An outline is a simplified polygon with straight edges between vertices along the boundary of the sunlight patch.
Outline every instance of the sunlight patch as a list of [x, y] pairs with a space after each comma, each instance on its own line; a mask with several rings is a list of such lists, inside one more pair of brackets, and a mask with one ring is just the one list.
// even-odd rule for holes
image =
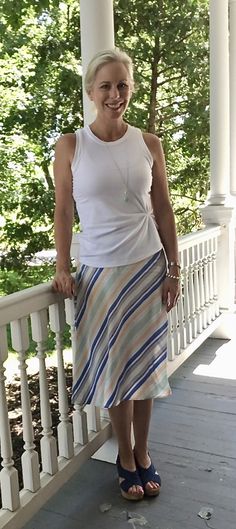
[[223, 345], [217, 350], [216, 355], [213, 361], [208, 365], [204, 364], [200, 364], [193, 372], [194, 375], [197, 375], [210, 377], [226, 379], [232, 380], [236, 380], [236, 341], [231, 340], [227, 343]]

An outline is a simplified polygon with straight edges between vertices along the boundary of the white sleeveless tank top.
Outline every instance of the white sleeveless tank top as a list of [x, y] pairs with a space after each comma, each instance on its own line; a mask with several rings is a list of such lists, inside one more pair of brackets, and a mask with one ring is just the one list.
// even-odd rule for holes
[[123, 137], [115, 141], [109, 142], [102, 141], [93, 134], [89, 126], [76, 131], [76, 146], [71, 168], [73, 177], [73, 196], [81, 223], [79, 258], [80, 263], [95, 267], [109, 267], [125, 265], [137, 262], [154, 254], [162, 248], [161, 242], [153, 213], [150, 195], [152, 183], [152, 169], [153, 161], [152, 156], [144, 141], [141, 131], [129, 125], [127, 130]]

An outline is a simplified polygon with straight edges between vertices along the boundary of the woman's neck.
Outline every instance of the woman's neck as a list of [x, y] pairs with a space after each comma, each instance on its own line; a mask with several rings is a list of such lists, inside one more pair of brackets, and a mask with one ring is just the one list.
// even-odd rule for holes
[[110, 123], [104, 123], [99, 122], [101, 121], [95, 120], [90, 126], [91, 131], [100, 139], [103, 141], [115, 141], [119, 139], [124, 135], [127, 130], [128, 126], [123, 120], [119, 122], [118, 122], [114, 120], [114, 123], [108, 122]]

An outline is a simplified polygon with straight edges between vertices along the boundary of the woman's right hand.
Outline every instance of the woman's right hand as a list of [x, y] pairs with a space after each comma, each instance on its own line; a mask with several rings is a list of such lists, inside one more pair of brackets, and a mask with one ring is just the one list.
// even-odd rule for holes
[[62, 271], [56, 273], [53, 280], [52, 286], [54, 290], [63, 294], [67, 297], [71, 298], [75, 295], [76, 291], [75, 284], [75, 280], [72, 276], [70, 272], [62, 270]]

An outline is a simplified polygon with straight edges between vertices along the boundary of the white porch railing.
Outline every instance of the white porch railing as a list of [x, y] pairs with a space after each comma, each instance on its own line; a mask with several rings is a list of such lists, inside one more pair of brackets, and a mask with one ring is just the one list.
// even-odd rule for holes
[[217, 226], [201, 230], [195, 233], [189, 234], [179, 238], [179, 257], [182, 267], [182, 294], [176, 307], [173, 308], [169, 315], [168, 354], [169, 363], [168, 370], [170, 376], [186, 359], [195, 350], [201, 345], [220, 323], [220, 315], [218, 298], [217, 277], [217, 258], [218, 240], [221, 234], [221, 226]]
[[[20, 529], [33, 515], [63, 484], [111, 435], [111, 427], [109, 421], [101, 415], [97, 408], [89, 407], [83, 410], [77, 404], [70, 419], [65, 376], [63, 350], [63, 335], [66, 325], [70, 326], [72, 353], [76, 347], [74, 324], [74, 302], [53, 292], [50, 283], [31, 288], [0, 299], [0, 431], [2, 466], [0, 477], [2, 504], [0, 512], [0, 527], [6, 529]], [[168, 352], [170, 373], [174, 371], [211, 333], [218, 324], [219, 309], [217, 295], [217, 243], [221, 228], [214, 227], [180, 238], [179, 244], [182, 267], [182, 294], [177, 306], [169, 316]], [[19, 491], [18, 472], [14, 465], [14, 458], [6, 392], [6, 380], [4, 363], [8, 356], [9, 340], [18, 356], [21, 385], [21, 401], [24, 445], [21, 460], [23, 483], [23, 489]], [[40, 407], [42, 434], [40, 445], [41, 472], [39, 466], [39, 455], [35, 449], [31, 410], [31, 398], [28, 385], [26, 355], [29, 345], [29, 337], [30, 331], [36, 346], [39, 369], [40, 397]], [[59, 412], [57, 431], [57, 440], [53, 435], [45, 356], [46, 345], [49, 328], [54, 333], [57, 356]]]

